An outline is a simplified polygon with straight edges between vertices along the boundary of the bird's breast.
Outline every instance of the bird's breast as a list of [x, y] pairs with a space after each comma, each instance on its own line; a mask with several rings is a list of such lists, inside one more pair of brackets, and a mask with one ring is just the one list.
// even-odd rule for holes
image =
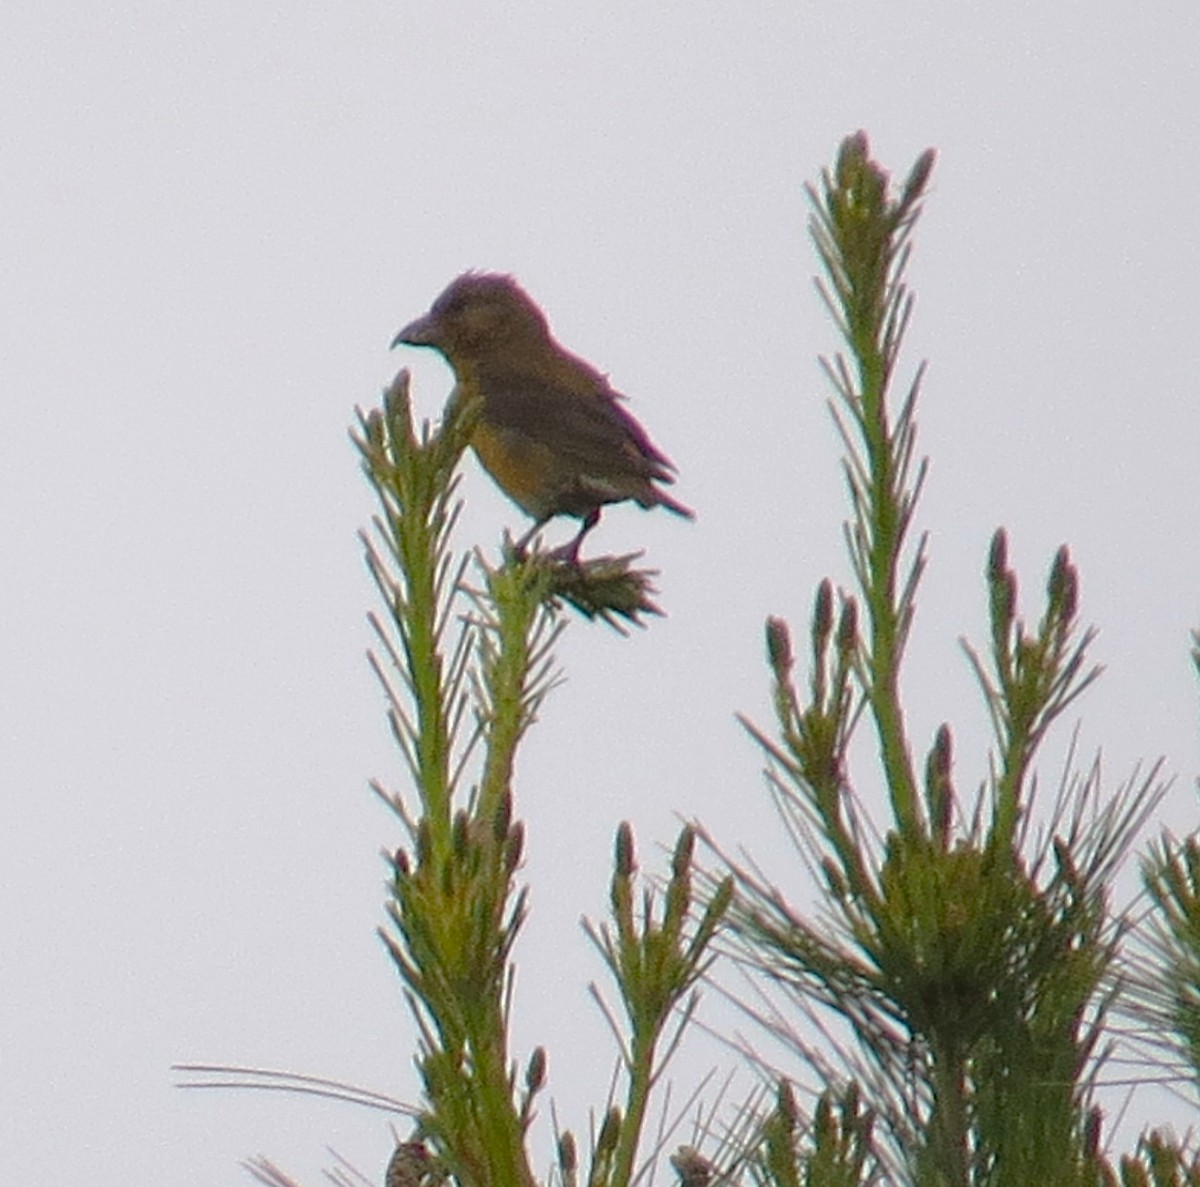
[[508, 497], [535, 519], [541, 519], [555, 513], [561, 484], [560, 468], [552, 450], [523, 433], [507, 429], [498, 429], [485, 421], [477, 426], [471, 438], [471, 444], [483, 466]]

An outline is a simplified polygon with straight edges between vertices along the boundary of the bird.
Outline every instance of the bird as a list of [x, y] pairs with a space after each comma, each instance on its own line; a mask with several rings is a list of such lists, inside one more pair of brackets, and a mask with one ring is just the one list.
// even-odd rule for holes
[[609, 384], [608, 377], [558, 344], [541, 309], [510, 275], [470, 270], [454, 279], [424, 314], [397, 332], [391, 344], [434, 348], [446, 359], [456, 379], [452, 400], [478, 399], [480, 411], [469, 442], [483, 466], [504, 493], [535, 521], [532, 528], [516, 543], [520, 557], [545, 524], [558, 515], [580, 519], [579, 533], [566, 545], [553, 551], [553, 557], [576, 565], [584, 537], [598, 524], [603, 506], [631, 499], [645, 509], [660, 507], [690, 520], [695, 513], [661, 488], [674, 482], [676, 467], [651, 441], [646, 431], [623, 405], [626, 398]]

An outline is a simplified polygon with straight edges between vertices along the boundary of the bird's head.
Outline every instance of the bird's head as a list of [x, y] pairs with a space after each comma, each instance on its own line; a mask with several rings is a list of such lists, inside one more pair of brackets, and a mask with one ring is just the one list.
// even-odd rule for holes
[[392, 342], [393, 347], [402, 344], [434, 347], [452, 363], [503, 350], [506, 346], [545, 340], [548, 334], [546, 320], [538, 307], [511, 277], [502, 274], [469, 272], [455, 279], [434, 302], [429, 311], [400, 330]]

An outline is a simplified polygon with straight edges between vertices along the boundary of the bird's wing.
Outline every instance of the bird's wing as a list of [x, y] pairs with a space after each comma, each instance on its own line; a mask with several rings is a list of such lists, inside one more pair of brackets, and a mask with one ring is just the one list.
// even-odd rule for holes
[[592, 385], [583, 390], [572, 390], [555, 381], [527, 374], [482, 375], [480, 385], [484, 393], [482, 417], [497, 429], [519, 433], [551, 450], [564, 466], [580, 473], [665, 482], [673, 481], [674, 465], [649, 439], [643, 427], [618, 403], [618, 394], [610, 388]]

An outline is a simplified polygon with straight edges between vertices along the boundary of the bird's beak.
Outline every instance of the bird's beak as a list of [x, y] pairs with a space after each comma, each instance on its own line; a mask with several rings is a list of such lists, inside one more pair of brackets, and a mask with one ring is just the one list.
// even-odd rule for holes
[[427, 313], [404, 327], [396, 334], [391, 343], [391, 349], [401, 344], [417, 346], [434, 346], [437, 342], [437, 324], [432, 314]]

